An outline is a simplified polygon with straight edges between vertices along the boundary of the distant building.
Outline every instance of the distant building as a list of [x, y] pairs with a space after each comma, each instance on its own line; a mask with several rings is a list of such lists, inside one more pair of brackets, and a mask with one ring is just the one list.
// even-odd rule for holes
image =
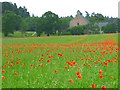
[[88, 23], [87, 19], [83, 17], [81, 12], [78, 10], [77, 13], [76, 17], [70, 21], [70, 25], [69, 23], [70, 28], [74, 27], [75, 26], [84, 25], [88, 24]]

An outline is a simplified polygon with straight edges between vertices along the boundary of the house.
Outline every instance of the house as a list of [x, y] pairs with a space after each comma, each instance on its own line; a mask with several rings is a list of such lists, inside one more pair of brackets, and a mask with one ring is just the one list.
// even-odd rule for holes
[[81, 25], [85, 25], [89, 23], [88, 22], [87, 19], [83, 17], [81, 12], [78, 10], [77, 13], [76, 17], [70, 21], [69, 27], [71, 28], [77, 26]]

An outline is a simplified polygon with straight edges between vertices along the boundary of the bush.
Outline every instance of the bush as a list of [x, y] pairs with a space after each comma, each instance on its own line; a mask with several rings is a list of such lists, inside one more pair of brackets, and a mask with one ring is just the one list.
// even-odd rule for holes
[[74, 27], [69, 29], [70, 33], [73, 35], [77, 35], [84, 34], [84, 28], [85, 30], [84, 26], [76, 26]]

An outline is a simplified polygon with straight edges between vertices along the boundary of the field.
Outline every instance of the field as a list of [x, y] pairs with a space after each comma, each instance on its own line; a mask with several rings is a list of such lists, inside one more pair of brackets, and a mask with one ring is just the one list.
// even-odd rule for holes
[[101, 35], [94, 35], [72, 36], [62, 36], [40, 37], [35, 37], [13, 38], [3, 38], [2, 51], [2, 87], [5, 88], [117, 88], [118, 86], [118, 51], [119, 53], [118, 45], [120, 46], [118, 43], [118, 34], [103, 34]]

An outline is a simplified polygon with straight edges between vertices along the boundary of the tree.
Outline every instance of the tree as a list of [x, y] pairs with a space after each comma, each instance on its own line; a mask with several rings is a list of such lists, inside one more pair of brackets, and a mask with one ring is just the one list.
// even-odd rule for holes
[[39, 36], [43, 33], [41, 32], [44, 32], [44, 26], [43, 28], [44, 23], [42, 18], [38, 18], [37, 21], [37, 25], [36, 23], [37, 27], [36, 30], [37, 36]]
[[44, 32], [45, 30], [45, 32], [47, 35], [48, 37], [50, 34], [54, 34], [52, 33], [54, 32], [59, 28], [58, 23], [58, 15], [55, 15], [57, 14], [50, 12], [52, 11], [49, 11], [43, 14], [41, 20], [42, 18], [42, 22], [41, 25], [42, 23], [41, 27]]
[[71, 19], [72, 21], [73, 17], [71, 16], [66, 16], [68, 17], [63, 17], [59, 18], [59, 30], [58, 28], [59, 35], [62, 31], [63, 34], [66, 33], [68, 28], [69, 28], [69, 23]]
[[8, 36], [9, 33], [14, 33], [14, 32], [16, 28], [16, 23], [21, 21], [21, 17], [12, 12], [8, 11], [9, 12], [4, 13], [2, 17], [2, 29], [5, 36]]
[[20, 26], [20, 30], [23, 36], [24, 36], [25, 32], [27, 31], [29, 27], [28, 22], [28, 20], [27, 22], [28, 18], [22, 18], [22, 21]]
[[106, 33], [114, 33], [118, 32], [118, 25], [115, 23], [110, 23], [107, 25], [102, 27], [102, 30]]
[[16, 15], [20, 15], [22, 17], [29, 17], [29, 15], [30, 17], [29, 12], [27, 12], [27, 10], [25, 6], [22, 8], [21, 5], [18, 9], [16, 3], [12, 4], [11, 2], [2, 2], [2, 14], [3, 14], [7, 11], [11, 11], [15, 13]]

